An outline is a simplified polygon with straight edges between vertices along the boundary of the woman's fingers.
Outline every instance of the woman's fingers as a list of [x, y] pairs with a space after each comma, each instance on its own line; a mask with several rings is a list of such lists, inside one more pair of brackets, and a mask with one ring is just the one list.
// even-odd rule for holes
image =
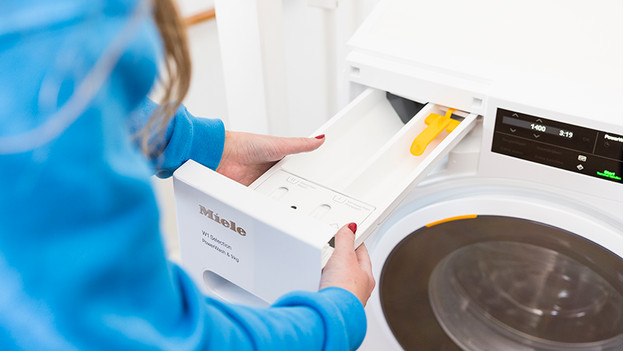
[[294, 137], [290, 138], [276, 137], [271, 137], [274, 139], [272, 141], [276, 147], [277, 150], [279, 150], [280, 158], [291, 154], [295, 154], [303, 152], [309, 152], [317, 149], [324, 143], [325, 139], [324, 135], [320, 138], [308, 138]]
[[365, 244], [361, 244], [355, 251], [356, 256], [359, 264], [361, 268], [368, 271], [372, 271], [372, 266], [367, 248]]
[[335, 249], [331, 257], [323, 270], [319, 289], [333, 286], [342, 288], [351, 292], [365, 305], [373, 290], [375, 283], [372, 273], [371, 265], [366, 247], [362, 244], [356, 251], [354, 248], [354, 241], [355, 237], [354, 232], [356, 229], [354, 222], [341, 228], [335, 235]]
[[337, 251], [341, 254], [350, 254], [354, 252], [354, 246], [355, 234], [352, 228], [354, 228], [353, 226], [349, 227], [350, 224], [344, 226], [339, 230], [335, 236], [334, 244], [335, 252]]
[[244, 185], [249, 185], [264, 173], [278, 161], [288, 155], [297, 153], [313, 151], [322, 145], [325, 139], [324, 136], [320, 138], [288, 138], [241, 132], [226, 131], [224, 149], [220, 163], [216, 171]]

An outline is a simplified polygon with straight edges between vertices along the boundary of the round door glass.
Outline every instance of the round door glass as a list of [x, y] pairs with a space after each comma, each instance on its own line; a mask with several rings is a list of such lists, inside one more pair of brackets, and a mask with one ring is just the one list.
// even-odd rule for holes
[[544, 224], [517, 218], [497, 216], [480, 216], [473, 219], [456, 220], [418, 229], [403, 239], [391, 252], [384, 263], [378, 283], [381, 306], [388, 325], [397, 340], [405, 350], [540, 350], [622, 349], [622, 259], [608, 250], [572, 233]]
[[520, 349], [543, 350], [597, 349], [615, 349], [620, 345], [622, 329], [620, 316], [622, 309], [622, 295], [600, 275], [579, 262], [556, 251], [530, 244], [506, 241], [502, 242], [495, 241], [472, 244], [452, 252], [438, 264], [431, 275], [429, 286], [430, 301], [434, 312], [441, 325], [456, 343], [466, 350]]

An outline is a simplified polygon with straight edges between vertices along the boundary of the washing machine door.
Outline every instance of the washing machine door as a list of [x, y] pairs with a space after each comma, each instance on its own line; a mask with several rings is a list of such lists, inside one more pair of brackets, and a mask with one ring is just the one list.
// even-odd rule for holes
[[405, 236], [388, 254], [378, 279], [379, 302], [385, 319], [392, 333], [403, 349], [411, 350], [622, 350], [622, 261], [620, 257], [587, 239], [561, 228], [531, 220], [510, 216], [480, 215], [422, 227]]

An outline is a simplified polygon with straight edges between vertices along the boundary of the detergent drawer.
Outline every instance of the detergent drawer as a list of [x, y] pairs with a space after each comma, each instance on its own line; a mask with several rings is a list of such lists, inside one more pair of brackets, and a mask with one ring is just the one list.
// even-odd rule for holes
[[473, 127], [477, 116], [429, 103], [406, 123], [401, 120], [382, 90], [368, 89], [313, 134], [326, 134], [325, 143], [314, 152], [287, 156], [247, 188], [193, 161], [188, 161], [173, 174], [182, 263], [198, 283], [205, 284], [207, 277], [216, 275], [268, 302], [291, 290], [317, 290], [321, 269], [332, 253], [331, 241], [338, 228], [350, 222], [357, 222], [356, 245], [361, 244], [406, 195]]

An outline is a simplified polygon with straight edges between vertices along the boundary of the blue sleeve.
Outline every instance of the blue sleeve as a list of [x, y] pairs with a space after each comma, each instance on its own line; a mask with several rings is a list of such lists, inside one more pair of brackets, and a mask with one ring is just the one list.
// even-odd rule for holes
[[[157, 72], [155, 60], [161, 49], [154, 23], [148, 16], [144, 19], [107, 78], [76, 116], [58, 130], [51, 128], [64, 121], [59, 113], [76, 94], [92, 68], [119, 34], [136, 5], [135, 1], [28, 0], [12, 2], [0, 15], [0, 149], [0, 350], [282, 350], [355, 349], [362, 341], [366, 326], [363, 307], [351, 293], [337, 288], [314, 292], [295, 292], [283, 297], [270, 308], [260, 309], [228, 304], [203, 296], [184, 271], [167, 261], [159, 227], [158, 208], [150, 180], [154, 168], [134, 144], [128, 118], [145, 100]], [[174, 122], [162, 164], [164, 175], [184, 159], [195, 157], [214, 167], [220, 156], [214, 147], [203, 148], [204, 140], [218, 140], [221, 128], [205, 120], [192, 118], [182, 110]], [[5, 151], [6, 140], [23, 142], [21, 151]], [[24, 140], [38, 140], [32, 145]]]
[[333, 287], [324, 289], [317, 293], [305, 292], [296, 292], [288, 294], [280, 298], [273, 306], [286, 307], [306, 306], [307, 309], [314, 309], [323, 321], [320, 324], [325, 326], [324, 334], [326, 336], [322, 348], [325, 350], [352, 350], [357, 348], [363, 340], [366, 332], [366, 318], [362, 304], [356, 296], [349, 292], [340, 288]]
[[328, 288], [316, 293], [299, 291], [285, 295], [267, 309], [225, 303], [209, 297], [203, 297], [196, 290], [190, 279], [181, 269], [176, 268], [177, 278], [181, 284], [186, 301], [192, 301], [201, 307], [203, 303], [207, 311], [206, 315], [197, 315], [197, 318], [205, 317], [207, 321], [194, 324], [198, 328], [206, 328], [196, 331], [203, 339], [207, 350], [299, 350], [303, 351], [314, 350], [340, 351], [357, 349], [363, 340], [366, 329], [366, 318], [362, 304], [351, 292], [338, 288]]
[[[154, 149], [163, 151], [151, 159], [152, 164], [156, 171], [156, 175], [162, 178], [170, 177], [175, 170], [187, 160], [191, 159], [205, 166], [215, 170], [219, 164], [222, 155], [225, 139], [225, 130], [223, 122], [218, 119], [199, 118], [190, 114], [185, 106], [181, 105], [165, 131], [164, 135], [155, 134], [155, 139], [160, 141], [154, 144]], [[147, 97], [131, 115], [130, 128], [132, 132], [139, 133], [146, 126], [149, 119], [158, 105]]]

